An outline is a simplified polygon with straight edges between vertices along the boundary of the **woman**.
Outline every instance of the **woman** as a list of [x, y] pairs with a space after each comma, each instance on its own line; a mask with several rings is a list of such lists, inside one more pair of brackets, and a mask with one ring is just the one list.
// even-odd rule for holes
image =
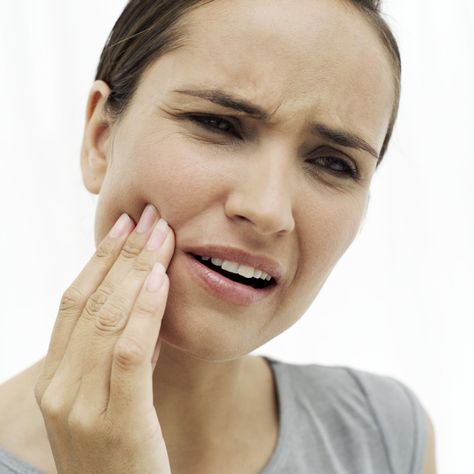
[[412, 391], [395, 379], [348, 368], [290, 364], [248, 354], [295, 323], [314, 300], [331, 271], [356, 236], [367, 207], [371, 179], [386, 150], [398, 110], [400, 66], [397, 44], [380, 15], [376, 1], [290, 0], [153, 1], [131, 0], [118, 20], [102, 54], [88, 100], [81, 159], [83, 181], [89, 192], [100, 195], [96, 215], [96, 252], [72, 284], [65, 290], [46, 357], [1, 387], [1, 472], [120, 473], [434, 473], [433, 433], [428, 416]]

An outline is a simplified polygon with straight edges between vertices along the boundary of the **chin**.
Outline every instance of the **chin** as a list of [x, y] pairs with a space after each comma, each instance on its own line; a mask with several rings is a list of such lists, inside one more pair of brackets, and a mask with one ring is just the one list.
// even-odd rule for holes
[[254, 348], [248, 347], [249, 341], [253, 339], [252, 335], [246, 331], [238, 322], [232, 320], [221, 312], [205, 308], [199, 309], [198, 305], [188, 306], [173, 298], [170, 291], [167, 307], [162, 322], [160, 336], [166, 344], [194, 358], [202, 360], [220, 362], [236, 359], [251, 352]]
[[173, 279], [170, 275], [170, 288], [166, 307], [162, 322], [160, 336], [166, 344], [197, 359], [217, 362], [238, 359], [255, 349], [251, 343], [259, 332], [259, 328], [255, 324], [255, 318], [251, 321], [246, 318], [238, 317], [238, 312], [244, 310], [237, 308], [233, 312], [211, 297], [205, 298], [195, 295], [188, 289], [173, 285]]

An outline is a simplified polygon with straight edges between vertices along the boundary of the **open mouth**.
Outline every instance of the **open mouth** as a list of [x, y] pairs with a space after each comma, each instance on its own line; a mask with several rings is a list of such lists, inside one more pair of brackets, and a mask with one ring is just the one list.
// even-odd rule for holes
[[257, 289], [261, 289], [268, 288], [276, 285], [274, 278], [272, 278], [268, 281], [260, 278], [247, 278], [241, 275], [231, 272], [225, 270], [221, 267], [212, 263], [210, 259], [208, 260], [203, 260], [199, 255], [191, 254], [198, 262], [214, 271], [231, 280], [238, 283]]

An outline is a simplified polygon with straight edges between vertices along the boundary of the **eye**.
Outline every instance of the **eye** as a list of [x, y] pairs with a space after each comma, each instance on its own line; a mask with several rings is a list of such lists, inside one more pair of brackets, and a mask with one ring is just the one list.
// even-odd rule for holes
[[230, 135], [237, 138], [241, 138], [233, 124], [229, 121], [219, 116], [209, 115], [189, 115], [188, 118], [191, 121], [202, 127], [215, 133]]
[[358, 170], [356, 166], [348, 163], [348, 161], [343, 159], [330, 156], [323, 156], [316, 159], [309, 161], [315, 164], [316, 167], [324, 169], [332, 174], [340, 176], [346, 179], [350, 179], [350, 178], [355, 180], [359, 179], [359, 174]]

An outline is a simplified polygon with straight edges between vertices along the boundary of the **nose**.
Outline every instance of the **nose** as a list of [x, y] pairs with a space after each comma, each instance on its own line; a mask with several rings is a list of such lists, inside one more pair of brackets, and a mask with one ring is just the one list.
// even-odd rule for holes
[[273, 153], [265, 155], [260, 153], [258, 157], [248, 155], [245, 160], [245, 166], [236, 175], [233, 181], [233, 186], [228, 196], [225, 206], [226, 215], [230, 218], [244, 220], [252, 224], [256, 231], [262, 234], [282, 234], [291, 232], [295, 226], [293, 214], [294, 188], [291, 182], [291, 168], [288, 164], [290, 160], [281, 153]]

